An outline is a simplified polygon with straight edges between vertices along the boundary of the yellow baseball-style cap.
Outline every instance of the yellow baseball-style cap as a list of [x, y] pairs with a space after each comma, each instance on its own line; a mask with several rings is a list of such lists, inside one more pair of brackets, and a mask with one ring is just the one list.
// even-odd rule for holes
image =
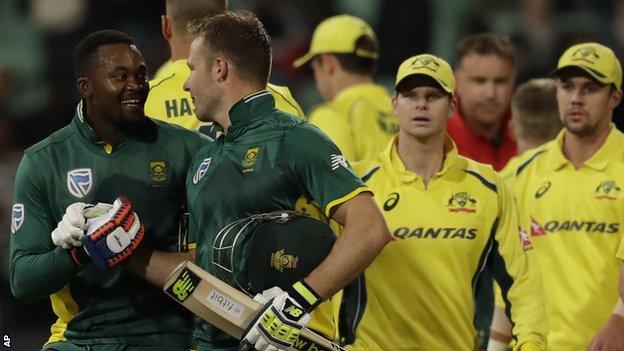
[[359, 38], [365, 35], [370, 36], [374, 41], [378, 41], [373, 30], [366, 22], [359, 18], [348, 15], [338, 15], [326, 19], [319, 24], [314, 31], [308, 53], [293, 62], [293, 67], [300, 67], [309, 61], [315, 56], [319, 54], [330, 53], [346, 53], [355, 55], [366, 58], [377, 59], [380, 54], [376, 51], [370, 51], [356, 48], [356, 43]]
[[612, 50], [606, 46], [593, 42], [574, 45], [567, 49], [560, 58], [558, 62], [557, 68], [552, 75], [557, 75], [562, 69], [570, 67], [576, 67], [583, 70], [600, 82], [606, 84], [614, 84], [617, 90], [621, 91], [622, 75], [622, 70], [620, 62]]
[[456, 86], [455, 80], [451, 66], [445, 60], [430, 54], [420, 54], [422, 55], [413, 56], [402, 62], [398, 69], [396, 77], [395, 88], [406, 78], [413, 75], [425, 75], [434, 79], [444, 91], [453, 94]]

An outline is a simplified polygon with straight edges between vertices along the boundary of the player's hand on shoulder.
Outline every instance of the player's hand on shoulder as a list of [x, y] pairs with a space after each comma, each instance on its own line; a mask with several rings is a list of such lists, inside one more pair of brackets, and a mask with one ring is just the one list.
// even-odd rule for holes
[[132, 205], [126, 197], [120, 196], [111, 204], [99, 203], [95, 206], [79, 203], [70, 205], [58, 228], [53, 231], [52, 236], [53, 241], [56, 245], [70, 250], [70, 256], [76, 265], [83, 266], [91, 260], [100, 269], [111, 267], [125, 261], [139, 245], [145, 236], [145, 229], [137, 214], [133, 212]]
[[589, 351], [624, 351], [624, 317], [616, 314], [612, 314], [604, 327], [595, 335], [587, 349]]
[[320, 298], [311, 288], [301, 281], [296, 283], [286, 291], [276, 287], [266, 290], [261, 294], [256, 295], [253, 299], [266, 305], [260, 310], [250, 325], [244, 333], [243, 338], [239, 346], [239, 350], [262, 350], [273, 351], [290, 349], [298, 338], [302, 330], [310, 321], [309, 312], [321, 302]]

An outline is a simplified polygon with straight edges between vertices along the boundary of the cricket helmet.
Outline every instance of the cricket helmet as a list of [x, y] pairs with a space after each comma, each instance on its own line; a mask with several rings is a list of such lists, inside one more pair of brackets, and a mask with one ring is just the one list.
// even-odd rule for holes
[[291, 211], [282, 210], [273, 212], [253, 215], [230, 223], [220, 230], [213, 241], [212, 254], [212, 270], [218, 278], [252, 296], [274, 286], [284, 289], [307, 276], [329, 253], [336, 239], [335, 235], [329, 226], [308, 216]]

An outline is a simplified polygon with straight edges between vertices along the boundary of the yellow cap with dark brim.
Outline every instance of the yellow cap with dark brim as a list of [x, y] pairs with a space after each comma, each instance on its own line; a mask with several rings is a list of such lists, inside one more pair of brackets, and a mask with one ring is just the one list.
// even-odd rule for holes
[[584, 43], [575, 45], [567, 49], [560, 58], [556, 69], [552, 74], [556, 77], [563, 69], [574, 67], [578, 68], [586, 72], [601, 83], [608, 84], [613, 84], [618, 91], [622, 91], [621, 87], [622, 79], [622, 70], [620, 62], [612, 50], [605, 46], [598, 43], [590, 42], [592, 43]]
[[445, 60], [430, 54], [423, 54], [411, 57], [401, 63], [397, 72], [395, 84], [395, 90], [403, 80], [411, 76], [418, 75], [424, 75], [433, 78], [440, 86], [443, 90], [451, 94], [454, 94], [456, 84], [451, 66]]
[[373, 30], [366, 22], [359, 18], [348, 15], [340, 15], [331, 17], [321, 22], [314, 31], [308, 53], [294, 61], [293, 66], [297, 68], [307, 63], [317, 55], [327, 53], [336, 53], [353, 54], [357, 56], [366, 58], [377, 59], [380, 53], [356, 48], [356, 43], [359, 38], [363, 36], [368, 36], [376, 41], [377, 39]]

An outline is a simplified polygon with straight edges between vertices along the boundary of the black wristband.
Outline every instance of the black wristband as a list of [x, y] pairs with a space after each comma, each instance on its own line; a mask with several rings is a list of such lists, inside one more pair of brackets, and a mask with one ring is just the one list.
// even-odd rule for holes
[[300, 280], [291, 286], [287, 289], [287, 293], [307, 312], [311, 311], [320, 304], [323, 300], [304, 280]]

